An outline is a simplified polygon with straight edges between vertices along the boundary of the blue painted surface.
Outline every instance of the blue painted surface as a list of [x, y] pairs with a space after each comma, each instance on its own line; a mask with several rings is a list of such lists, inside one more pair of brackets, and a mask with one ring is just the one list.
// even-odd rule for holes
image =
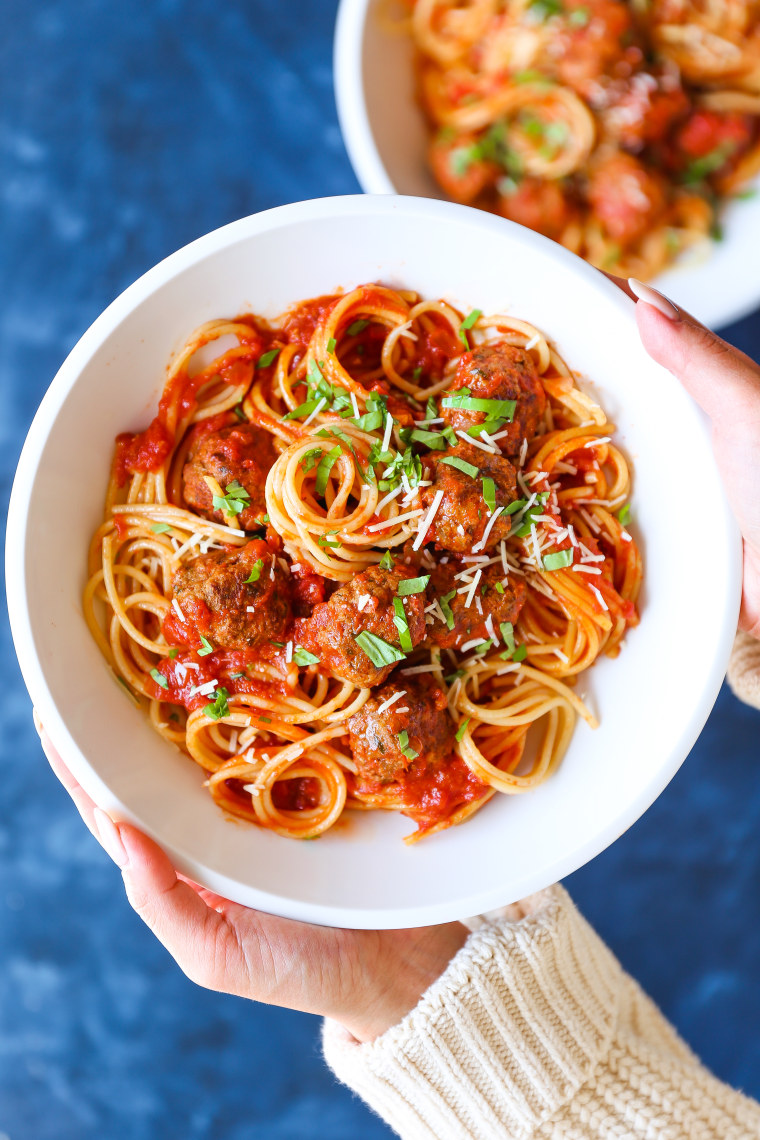
[[[331, 38], [335, 4], [140, 0], [125, 6], [101, 0], [5, 0], [0, 62], [0, 371], [4, 414], [0, 419], [0, 474], [5, 502], [24, 433], [44, 390], [68, 350], [107, 303], [146, 268], [194, 237], [245, 214], [287, 201], [357, 190], [339, 135], [331, 90]], [[147, 1137], [286, 1140], [377, 1138], [391, 1133], [332, 1079], [319, 1058], [316, 1019], [202, 991], [188, 982], [130, 910], [122, 894], [119, 875], [84, 829], [41, 755], [4, 620], [0, 648], [3, 663], [0, 806], [0, 1140], [143, 1140]], [[626, 836], [568, 882], [576, 901], [716, 1074], [760, 1097], [760, 797], [759, 716], [724, 692], [693, 754], [658, 802]], [[756, 314], [728, 332], [745, 350], [760, 354], [760, 322]]]

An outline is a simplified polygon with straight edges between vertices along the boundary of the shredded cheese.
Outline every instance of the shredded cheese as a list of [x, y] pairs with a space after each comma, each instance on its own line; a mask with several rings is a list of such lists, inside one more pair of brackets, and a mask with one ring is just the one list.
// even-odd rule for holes
[[439, 490], [435, 492], [433, 501], [427, 514], [421, 520], [417, 536], [412, 546], [412, 550], [418, 550], [421, 546], [426, 535], [439, 508], [444, 495], [444, 490]]

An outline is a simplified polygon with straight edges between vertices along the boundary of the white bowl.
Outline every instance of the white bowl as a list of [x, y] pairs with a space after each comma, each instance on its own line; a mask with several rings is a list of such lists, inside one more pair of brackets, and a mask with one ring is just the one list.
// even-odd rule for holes
[[[27, 686], [46, 728], [78, 780], [105, 809], [140, 826], [164, 846], [182, 871], [229, 898], [282, 915], [342, 926], [388, 928], [444, 921], [504, 904], [574, 871], [622, 833], [652, 803], [686, 756], [706, 720], [724, 675], [739, 604], [740, 554], [737, 532], [724, 500], [702, 417], [674, 379], [646, 356], [638, 340], [632, 302], [591, 267], [539, 235], [476, 210], [423, 199], [355, 196], [288, 205], [235, 222], [188, 245], [148, 272], [111, 304], [76, 345], [43, 399], [22, 453], [10, 506], [7, 548], [7, 584], [13, 635]], [[590, 379], [635, 464], [634, 530], [643, 547], [646, 571], [642, 618], [618, 659], [600, 661], [580, 684], [602, 722], [596, 733], [580, 723], [559, 773], [530, 795], [496, 798], [471, 820], [410, 848], [401, 841], [414, 825], [394, 813], [360, 813], [316, 842], [300, 843], [226, 818], [203, 788], [200, 768], [157, 736], [113, 679], [85, 624], [80, 605], [88, 543], [99, 522], [115, 434], [147, 424], [161, 392], [168, 358], [200, 322], [249, 309], [272, 318], [297, 300], [377, 279], [485, 312], [510, 311], [544, 328], [573, 367]]]
[[[411, 37], [388, 30], [378, 14], [387, 0], [341, 0], [337, 19], [334, 50], [334, 78], [337, 107], [343, 137], [356, 177], [366, 194], [398, 193], [446, 200], [444, 194], [427, 167], [428, 130], [416, 98]], [[760, 261], [747, 251], [760, 249], [760, 194], [753, 198], [729, 203], [722, 215], [724, 237], [720, 243], [706, 241], [686, 254], [683, 262], [659, 275], [654, 283], [681, 306], [711, 327], [720, 327], [744, 316], [760, 305]], [[760, 191], [760, 177], [753, 184]]]

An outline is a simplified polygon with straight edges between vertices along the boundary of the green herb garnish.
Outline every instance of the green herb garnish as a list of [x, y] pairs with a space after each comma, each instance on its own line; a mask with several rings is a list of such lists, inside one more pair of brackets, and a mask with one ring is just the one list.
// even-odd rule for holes
[[250, 504], [250, 497], [248, 491], [236, 480], [235, 480], [226, 486], [226, 492], [224, 496], [213, 495], [212, 500], [213, 509], [221, 511], [222, 513], [238, 515]]
[[392, 570], [394, 566], [394, 560], [389, 550], [386, 550], [379, 563], [380, 567], [387, 570]]
[[630, 503], [625, 503], [617, 515], [618, 520], [622, 526], [626, 526], [630, 520], [631, 508]]
[[444, 595], [438, 600], [445, 619], [447, 627], [450, 631], [454, 628], [455, 620], [450, 604], [451, 600], [457, 595], [455, 589]]
[[359, 335], [362, 332], [369, 326], [370, 321], [365, 319], [357, 319], [347, 328], [348, 335], [353, 336]]
[[467, 718], [460, 724], [456, 733], [455, 738], [458, 743], [462, 741], [468, 726], [470, 722], [470, 718]]
[[259, 580], [263, 567], [263, 559], [259, 557], [253, 565], [249, 577], [245, 580], [244, 584], [253, 584]]
[[168, 681], [165, 675], [159, 672], [155, 667], [150, 670], [150, 675], [156, 684], [167, 691], [169, 687]]
[[399, 633], [399, 643], [404, 653], [408, 653], [412, 651], [413, 645], [402, 598], [395, 595], [393, 599], [394, 616], [393, 621]]
[[495, 484], [493, 479], [488, 477], [481, 477], [483, 488], [483, 498], [490, 512], [493, 513], [496, 508], [495, 491]]
[[282, 350], [278, 347], [268, 351], [260, 357], [257, 363], [257, 368], [265, 368], [272, 364], [280, 352]]
[[405, 654], [382, 638], [368, 631], [363, 631], [353, 639], [376, 667], [382, 667], [404, 659]]
[[414, 578], [401, 580], [398, 585], [396, 593], [399, 597], [403, 596], [414, 595], [424, 592], [425, 589], [430, 579], [430, 574]]
[[325, 453], [317, 468], [316, 484], [315, 488], [317, 493], [322, 497], [325, 493], [329, 475], [336, 461], [340, 458], [342, 451], [341, 446], [337, 445], [328, 452]]
[[566, 549], [561, 551], [548, 554], [544, 556], [542, 561], [544, 570], [553, 571], [569, 566], [573, 560], [573, 553], [572, 549]]
[[151, 526], [151, 531], [157, 534], [166, 533], [171, 533], [171, 528], [168, 524], [164, 523], [156, 523]]
[[402, 730], [397, 736], [399, 747], [403, 755], [410, 760], [416, 759], [419, 753], [409, 745], [408, 730]]
[[298, 645], [294, 651], [293, 658], [297, 665], [301, 667], [320, 663], [320, 658]]
[[482, 310], [474, 309], [464, 318], [459, 327], [458, 334], [460, 340], [463, 344], [466, 350], [470, 350], [470, 344], [467, 334], [473, 327], [482, 314]]
[[478, 474], [479, 470], [476, 466], [460, 458], [453, 456], [445, 456], [440, 461], [441, 463], [455, 468], [471, 478], [475, 478]]
[[230, 711], [228, 703], [229, 692], [225, 687], [220, 687], [215, 690], [213, 702], [206, 705], [203, 710], [204, 714], [211, 719], [219, 721], [222, 718], [230, 715]]
[[200, 641], [201, 639], [202, 648], [197, 651], [198, 656], [205, 656], [213, 652], [214, 648], [212, 644], [205, 636], [201, 635]]

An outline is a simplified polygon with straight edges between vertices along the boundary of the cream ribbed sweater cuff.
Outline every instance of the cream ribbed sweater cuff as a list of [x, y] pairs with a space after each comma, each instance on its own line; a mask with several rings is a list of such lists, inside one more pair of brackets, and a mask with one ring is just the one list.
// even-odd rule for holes
[[363, 1097], [398, 1133], [431, 1140], [516, 1138], [528, 1136], [576, 1093], [608, 1051], [615, 1030], [622, 972], [617, 961], [576, 910], [563, 888], [555, 887], [521, 904], [528, 913], [520, 921], [487, 925], [476, 931], [417, 1005], [399, 1024], [371, 1043], [360, 1045], [341, 1027], [328, 1021], [324, 1031], [324, 1055], [337, 1076]]
[[760, 709], [760, 641], [739, 630], [735, 640], [728, 669], [727, 677], [729, 685], [736, 696], [747, 704]]

